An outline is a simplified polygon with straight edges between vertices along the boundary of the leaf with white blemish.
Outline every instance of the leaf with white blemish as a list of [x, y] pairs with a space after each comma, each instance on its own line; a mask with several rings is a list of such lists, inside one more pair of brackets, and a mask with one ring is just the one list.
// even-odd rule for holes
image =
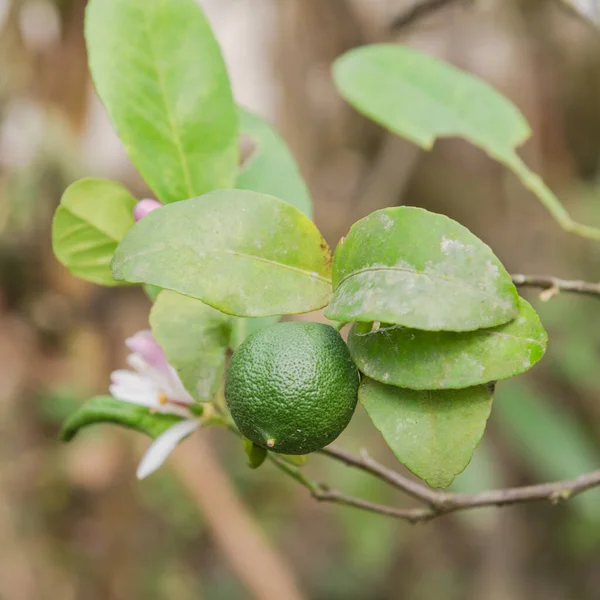
[[369, 377], [383, 383], [414, 389], [440, 389], [463, 388], [509, 378], [527, 371], [543, 357], [547, 344], [547, 334], [535, 310], [524, 300], [520, 298], [520, 314], [514, 321], [489, 329], [481, 329], [471, 332], [436, 332], [411, 329], [400, 326], [381, 327], [376, 331], [361, 331], [361, 325], [355, 325], [349, 334], [348, 345], [353, 359], [360, 370]]
[[401, 463], [416, 475], [426, 481], [431, 487], [442, 488], [448, 487], [456, 476], [467, 467], [477, 446], [482, 438], [492, 405], [493, 393], [491, 386], [480, 386], [457, 390], [415, 391], [383, 384], [364, 377], [359, 388], [359, 399], [375, 426], [381, 433], [387, 444]]
[[149, 214], [132, 228], [118, 247], [112, 265], [114, 278], [131, 282], [151, 284], [198, 299], [227, 314], [246, 317], [262, 317], [307, 312], [327, 305], [331, 295], [331, 256], [328, 246], [313, 222], [293, 206], [274, 197], [244, 190], [219, 190], [197, 198], [171, 204]]
[[168, 361], [176, 370], [184, 386], [193, 397], [200, 401], [212, 401], [221, 383], [225, 367], [226, 352], [231, 332], [233, 318], [195, 299], [165, 290], [158, 295], [150, 314], [150, 324], [154, 337], [164, 352]]
[[325, 313], [328, 318], [340, 321], [376, 321], [431, 331], [469, 331], [503, 324], [518, 316], [518, 295], [509, 275], [491, 249], [463, 226], [447, 217], [414, 207], [397, 207], [376, 211], [353, 225], [349, 233], [336, 249], [333, 264], [334, 296]]

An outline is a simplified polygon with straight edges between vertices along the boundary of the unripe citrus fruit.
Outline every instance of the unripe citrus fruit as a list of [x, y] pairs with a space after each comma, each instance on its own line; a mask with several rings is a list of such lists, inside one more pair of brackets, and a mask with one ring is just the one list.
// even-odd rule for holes
[[283, 322], [258, 331], [247, 338], [234, 353], [226, 374], [225, 397], [232, 416], [241, 433], [257, 445], [285, 454], [305, 454], [321, 449], [336, 439], [349, 423], [356, 405], [359, 380], [358, 373], [345, 343], [334, 328], [326, 324], [303, 322]]

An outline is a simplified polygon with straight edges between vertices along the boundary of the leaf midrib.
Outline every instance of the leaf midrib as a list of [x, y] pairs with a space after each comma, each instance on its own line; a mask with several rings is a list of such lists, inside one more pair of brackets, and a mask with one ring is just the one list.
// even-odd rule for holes
[[[194, 193], [191, 180], [191, 176], [180, 136], [176, 125], [171, 106], [166, 93], [166, 87], [162, 70], [160, 69], [154, 45], [154, 38], [151, 31], [148, 11], [142, 11], [144, 15], [144, 25], [148, 41], [148, 47], [151, 58], [150, 64], [152, 65], [160, 93], [160, 97], [163, 105], [171, 133], [173, 143], [179, 156], [181, 166], [187, 191], [187, 197], [193, 197]], [[159, 6], [160, 9], [164, 4], [164, 0]]]
[[[79, 222], [83, 224], [83, 228], [88, 227], [102, 235], [112, 242], [118, 245], [122, 238], [119, 238], [82, 216], [76, 212], [70, 207], [63, 204], [58, 208], [61, 208]], [[74, 231], [69, 229], [67, 236], [62, 236], [61, 241], [68, 238], [70, 234], [73, 235]], [[79, 229], [74, 232], [79, 233]]]
[[[224, 249], [211, 249], [201, 254], [214, 254], [218, 253], [231, 255], [235, 257], [245, 258], [269, 264], [275, 267], [292, 271], [303, 275], [309, 279], [316, 279], [325, 284], [331, 285], [331, 279], [324, 276], [315, 271], [310, 271], [275, 261], [274, 260], [256, 256], [242, 252]], [[162, 252], [162, 249], [151, 249], [144, 251], [125, 257], [122, 262], [124, 264], [140, 257], [157, 253]], [[170, 248], [186, 248], [192, 250], [196, 255], [201, 256], [195, 249], [187, 245], [177, 245]]]

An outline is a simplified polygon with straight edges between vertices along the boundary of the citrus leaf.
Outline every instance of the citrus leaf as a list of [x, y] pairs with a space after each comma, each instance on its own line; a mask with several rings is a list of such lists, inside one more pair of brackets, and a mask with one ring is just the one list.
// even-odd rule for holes
[[212, 401], [221, 383], [224, 372], [226, 355], [231, 328], [232, 318], [198, 300], [165, 290], [159, 294], [150, 313], [150, 325], [154, 337], [164, 352], [168, 361], [176, 370], [184, 386], [193, 397], [200, 401]]
[[280, 320], [280, 316], [270, 316], [272, 317], [254, 318], [235, 318], [233, 321], [233, 326], [230, 341], [230, 348], [235, 351], [248, 336], [255, 332], [275, 324]]
[[356, 108], [392, 131], [429, 150], [437, 137], [460, 136], [481, 147], [492, 155], [508, 151], [524, 142], [532, 132], [520, 111], [507, 99], [486, 83], [448, 64], [406, 46], [387, 44], [377, 44], [350, 50], [334, 63], [334, 80], [341, 94]]
[[459, 136], [480, 147], [494, 159], [508, 167], [540, 201], [562, 228], [576, 234], [594, 239], [600, 239], [600, 229], [575, 222], [558, 199], [538, 175], [529, 169], [516, 152], [517, 147], [530, 137], [531, 131], [525, 118], [515, 105], [485, 82], [448, 64], [408, 47], [395, 44], [376, 44], [353, 49], [336, 60], [333, 70], [335, 83], [340, 93], [352, 106], [384, 127], [427, 150], [431, 148], [438, 137]]
[[81, 278], [98, 284], [110, 286], [120, 285], [113, 278], [110, 267], [110, 263], [119, 242], [134, 223], [133, 210], [136, 200], [128, 191], [116, 182], [102, 179], [89, 178], [80, 180], [72, 184], [65, 190], [55, 214], [52, 225], [52, 240], [53, 250], [58, 260], [73, 274]]
[[284, 141], [268, 123], [258, 116], [240, 107], [238, 111], [240, 122], [240, 133], [249, 137], [255, 145], [253, 152], [245, 163], [237, 178], [236, 188], [250, 190], [275, 196], [295, 206], [311, 219], [313, 210], [311, 197], [294, 158]]
[[255, 444], [250, 440], [244, 437], [243, 438], [244, 449], [247, 457], [247, 464], [251, 469], [255, 469], [261, 466], [264, 462], [268, 454], [266, 449], [259, 446]]
[[149, 285], [145, 285], [144, 284], [143, 289], [148, 299], [153, 303], [155, 302], [159, 294], [161, 293], [162, 289], [156, 286]]
[[231, 187], [234, 183], [238, 160], [237, 116], [223, 59], [206, 17], [195, 0], [90, 0], [86, 13], [85, 30], [90, 70], [98, 93], [132, 161], [159, 199], [165, 203], [191, 198], [216, 188]]
[[341, 321], [379, 321], [423, 330], [468, 331], [502, 324], [518, 316], [518, 295], [509, 275], [489, 247], [464, 227], [447, 217], [418, 208], [404, 206], [376, 211], [353, 225], [347, 237], [336, 248], [333, 264], [334, 296], [324, 315], [331, 319]]
[[416, 475], [424, 480], [432, 487], [441, 488], [448, 487], [456, 476], [466, 468], [482, 436], [491, 410], [493, 394], [491, 386], [480, 386], [458, 390], [422, 391], [410, 390], [383, 384], [364, 377], [359, 390], [359, 398], [376, 428], [380, 431], [386, 442], [400, 462]]
[[[299, 171], [297, 163], [283, 140], [273, 128], [262, 118], [243, 108], [238, 108], [240, 123], [240, 133], [249, 137], [254, 145], [253, 152], [244, 164], [237, 177], [236, 188], [249, 190], [273, 195], [291, 204], [304, 213], [307, 217], [312, 218], [313, 210], [312, 200], [307, 187]], [[253, 332], [276, 323], [280, 317], [268, 317], [253, 319], [235, 319], [230, 345], [234, 350]]]
[[90, 425], [104, 423], [110, 423], [120, 425], [140, 432], [155, 438], [162, 434], [173, 425], [182, 419], [172, 414], [151, 413], [147, 407], [131, 404], [114, 398], [110, 396], [98, 396], [87, 401], [72, 415], [66, 420], [61, 430], [60, 437], [62, 441], [71, 441], [81, 429]]
[[247, 317], [259, 317], [306, 312], [326, 306], [331, 294], [331, 255], [326, 243], [313, 223], [296, 208], [271, 196], [240, 190], [220, 190], [196, 198], [166, 206], [149, 214], [130, 230], [116, 251], [112, 266], [115, 279], [152, 284], [198, 299], [228, 314]]
[[374, 332], [360, 333], [360, 326], [354, 326], [349, 334], [348, 345], [353, 359], [361, 371], [371, 378], [384, 383], [411, 389], [438, 389], [463, 388], [509, 378], [529, 370], [544, 354], [547, 343], [547, 335], [535, 311], [525, 300], [520, 299], [520, 317], [508, 323], [494, 328], [461, 333], [451, 332], [429, 332], [397, 326], [383, 327]]

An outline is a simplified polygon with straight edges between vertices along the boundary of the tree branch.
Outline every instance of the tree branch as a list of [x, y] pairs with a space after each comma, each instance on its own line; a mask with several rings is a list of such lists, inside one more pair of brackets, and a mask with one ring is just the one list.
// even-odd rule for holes
[[350, 506], [414, 523], [426, 521], [455, 512], [477, 508], [496, 506], [496, 507], [540, 501], [548, 501], [554, 504], [564, 501], [593, 488], [600, 486], [600, 469], [573, 479], [541, 484], [503, 489], [470, 494], [452, 494], [432, 489], [380, 464], [363, 452], [359, 458], [337, 448], [329, 447], [319, 451], [323, 455], [368, 473], [376, 477], [418, 500], [428, 506], [404, 509], [378, 504], [344, 494], [323, 484], [310, 480], [295, 467], [288, 464], [282, 459], [270, 454], [272, 462], [308, 489], [316, 500]]
[[[415, 499], [426, 506], [405, 509], [379, 504], [344, 494], [322, 483], [309, 479], [297, 468], [276, 455], [269, 453], [269, 459], [279, 468], [309, 490], [315, 500], [349, 506], [414, 523], [426, 521], [451, 513], [470, 509], [494, 506], [498, 507], [546, 500], [556, 505], [586, 491], [600, 486], [600, 469], [573, 479], [469, 494], [453, 494], [433, 489], [377, 462], [364, 451], [358, 457], [338, 448], [330, 446], [320, 450], [320, 454], [369, 474]], [[515, 286], [542, 288], [541, 299], [548, 300], [562, 291], [571, 292], [600, 297], [600, 283], [593, 283], [577, 280], [565, 280], [550, 276], [514, 274], [512, 278]]]
[[579, 293], [594, 296], [600, 296], [600, 283], [591, 283], [579, 280], [565, 280], [550, 276], [528, 275], [516, 274], [512, 275], [513, 283], [519, 287], [532, 287], [541, 288], [544, 290], [540, 296], [542, 300], [547, 301], [562, 291]]

